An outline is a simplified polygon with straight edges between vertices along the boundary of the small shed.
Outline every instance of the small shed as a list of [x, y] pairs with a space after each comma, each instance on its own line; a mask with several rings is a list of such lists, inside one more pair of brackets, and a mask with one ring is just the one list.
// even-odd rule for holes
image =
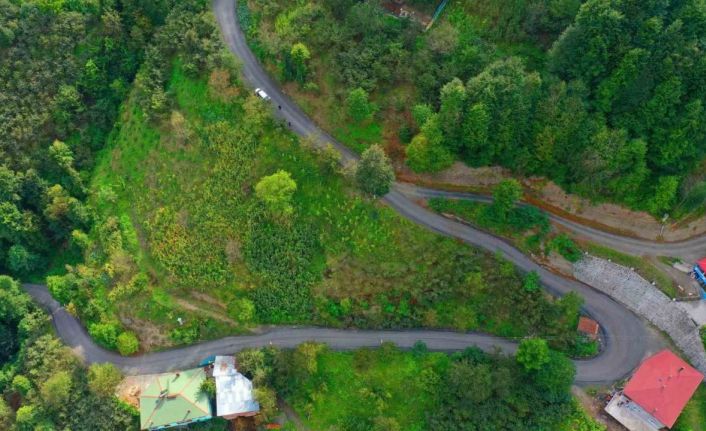
[[213, 366], [213, 374], [216, 384], [216, 405], [217, 415], [226, 419], [233, 419], [237, 417], [245, 417], [257, 415], [259, 411], [259, 403], [255, 400], [252, 382], [236, 370], [235, 358], [232, 356], [216, 356]]
[[199, 368], [178, 372], [158, 375], [140, 396], [140, 416], [141, 430], [160, 430], [208, 420], [212, 418], [211, 406], [207, 396], [200, 389], [201, 384], [207, 378], [203, 368]]
[[579, 320], [578, 327], [578, 331], [584, 335], [588, 338], [592, 340], [597, 340], [600, 328], [598, 323], [594, 320], [584, 316], [581, 316]]

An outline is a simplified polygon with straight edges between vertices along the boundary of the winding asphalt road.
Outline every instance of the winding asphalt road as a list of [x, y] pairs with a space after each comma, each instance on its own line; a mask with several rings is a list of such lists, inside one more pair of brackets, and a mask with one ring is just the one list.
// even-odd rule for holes
[[[59, 337], [69, 346], [82, 355], [87, 362], [112, 362], [129, 374], [154, 373], [193, 366], [201, 359], [212, 354], [231, 353], [243, 348], [276, 345], [282, 347], [292, 347], [309, 340], [325, 342], [335, 349], [351, 349], [367, 346], [377, 346], [383, 341], [391, 341], [402, 347], [410, 347], [418, 340], [426, 343], [431, 350], [452, 351], [475, 345], [485, 350], [499, 349], [507, 353], [514, 352], [515, 344], [508, 340], [481, 334], [425, 330], [405, 331], [369, 331], [279, 327], [256, 335], [229, 337], [184, 347], [132, 357], [124, 357], [101, 348], [95, 344], [80, 323], [53, 299], [44, 285], [25, 284], [24, 288], [39, 303], [50, 312]], [[460, 223], [449, 220], [421, 207], [405, 194], [403, 186], [396, 184], [391, 192], [383, 198], [384, 202], [408, 219], [430, 230], [503, 255], [523, 271], [536, 271], [540, 276], [543, 284], [552, 294], [560, 296], [572, 292], [580, 294], [585, 300], [584, 311], [601, 323], [605, 348], [597, 358], [575, 361], [577, 369], [576, 382], [583, 384], [609, 383], [627, 376], [644, 357], [650, 345], [659, 344], [642, 320], [609, 297], [577, 281], [564, 278], [541, 267], [505, 241]], [[263, 88], [272, 98], [273, 104], [281, 106], [280, 114], [295, 132], [303, 136], [314, 135], [322, 142], [332, 144], [340, 151], [345, 162], [356, 160], [355, 154], [321, 130], [283, 93], [262, 68], [250, 50], [236, 20], [234, 0], [214, 0], [213, 8], [225, 41], [234, 54], [241, 60], [243, 76], [254, 87]]]
[[[403, 192], [409, 193], [408, 186], [394, 184], [392, 191], [382, 199], [404, 217], [424, 227], [443, 235], [459, 239], [469, 244], [483, 248], [491, 252], [499, 252], [523, 271], [536, 271], [540, 276], [543, 284], [553, 295], [561, 296], [573, 291], [584, 297], [584, 311], [598, 321], [602, 327], [605, 344], [602, 354], [591, 360], [576, 361], [577, 369], [577, 381], [594, 383], [614, 381], [628, 375], [645, 355], [650, 337], [643, 321], [624, 307], [607, 296], [582, 283], [562, 277], [543, 268], [508, 243], [496, 237], [463, 224], [445, 218], [422, 207]], [[275, 110], [290, 126], [293, 131], [303, 136], [315, 136], [320, 143], [333, 145], [341, 153], [344, 164], [356, 160], [357, 156], [345, 146], [320, 129], [279, 87], [264, 70], [250, 49], [239, 25], [236, 14], [236, 0], [213, 0], [213, 8], [225, 42], [241, 63], [243, 77], [250, 85], [264, 89], [272, 99], [272, 105], [281, 107]]]
[[125, 357], [97, 346], [83, 326], [54, 299], [44, 285], [26, 284], [22, 287], [44, 308], [52, 315], [54, 325], [60, 339], [89, 363], [113, 363], [127, 374], [142, 374], [157, 373], [193, 367], [206, 357], [219, 354], [231, 354], [245, 348], [273, 345], [286, 348], [292, 348], [304, 342], [313, 340], [325, 343], [335, 350], [346, 350], [364, 347], [377, 347], [383, 342], [392, 342], [403, 348], [411, 348], [418, 341], [424, 341], [430, 350], [439, 351], [458, 351], [474, 345], [490, 353], [496, 349], [509, 354], [515, 352], [516, 344], [511, 341], [483, 334], [464, 333], [427, 330], [383, 331], [342, 330], [312, 327], [278, 327], [256, 335], [227, 337], [184, 347], [131, 357]]
[[[569, 230], [594, 242], [617, 250], [636, 255], [655, 255], [679, 257], [686, 262], [693, 262], [706, 255], [706, 235], [704, 235], [681, 241], [671, 242], [659, 242], [630, 237], [604, 231], [581, 224], [561, 217], [551, 213], [547, 213], [551, 221]], [[438, 197], [451, 199], [468, 200], [479, 202], [492, 203], [492, 197], [486, 195], [471, 193], [439, 190], [421, 187], [405, 183], [399, 183], [397, 188], [408, 197], [416, 199], [426, 199]]]

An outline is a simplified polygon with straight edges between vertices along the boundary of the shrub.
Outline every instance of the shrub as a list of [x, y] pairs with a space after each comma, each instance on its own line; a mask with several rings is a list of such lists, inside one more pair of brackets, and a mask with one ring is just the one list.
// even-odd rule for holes
[[33, 429], [36, 423], [37, 419], [37, 415], [35, 411], [33, 406], [29, 405], [25, 405], [20, 407], [16, 412], [15, 421], [18, 429], [23, 431], [26, 430], [28, 431]]
[[115, 389], [122, 379], [122, 374], [113, 364], [107, 363], [102, 364], [93, 364], [89, 367], [88, 378], [88, 385], [90, 390], [95, 394], [104, 397], [109, 397], [113, 396]]
[[255, 306], [252, 301], [246, 298], [237, 298], [229, 303], [228, 308], [228, 315], [239, 323], [246, 324], [250, 322], [254, 319], [255, 315]]
[[112, 323], [94, 323], [89, 326], [89, 333], [96, 342], [105, 347], [113, 350], [116, 346], [119, 330], [116, 324]]
[[536, 371], [541, 369], [544, 365], [550, 361], [550, 350], [546, 341], [539, 338], [529, 338], [521, 341], [516, 354], [516, 360], [523, 366], [526, 371]]
[[498, 222], [505, 222], [514, 207], [522, 196], [522, 187], [518, 181], [513, 179], [507, 179], [498, 184], [493, 190], [493, 202], [489, 208], [492, 215], [496, 218]]
[[523, 287], [526, 292], [534, 292], [541, 289], [541, 281], [539, 276], [536, 271], [530, 271], [526, 276], [523, 285]]
[[71, 375], [65, 371], [59, 371], [47, 379], [41, 386], [41, 394], [44, 401], [52, 407], [57, 409], [67, 402], [71, 394], [72, 382]]
[[12, 389], [16, 392], [23, 396], [27, 395], [27, 394], [31, 388], [31, 383], [28, 378], [23, 375], [16, 375], [12, 381]]
[[407, 124], [406, 123], [401, 125], [398, 131], [398, 136], [401, 142], [405, 144], [408, 144], [412, 140], [413, 134], [412, 128]]
[[545, 234], [549, 232], [550, 228], [549, 218], [547, 216], [545, 212], [534, 206], [524, 205], [526, 206], [520, 206], [509, 212], [507, 220], [507, 224], [515, 230], [519, 232], [524, 232], [533, 228], [538, 228], [540, 234]]
[[560, 234], [551, 240], [550, 245], [550, 250], [555, 250], [562, 256], [570, 262], [574, 263], [580, 259], [582, 254], [581, 251], [576, 244], [568, 235], [564, 234]]
[[38, 267], [39, 260], [38, 256], [30, 252], [23, 246], [16, 244], [9, 248], [7, 259], [9, 269], [17, 274], [28, 274]]
[[139, 347], [139, 341], [136, 336], [133, 332], [126, 331], [120, 334], [117, 339], [117, 348], [121, 355], [125, 356], [130, 355], [138, 351]]
[[49, 276], [46, 280], [48, 289], [56, 300], [63, 305], [68, 304], [76, 293], [75, 278], [71, 273], [64, 276]]
[[206, 378], [201, 384], [199, 388], [200, 392], [201, 392], [207, 395], [211, 399], [215, 398], [216, 394], [216, 387], [215, 380], [212, 378]]
[[357, 88], [350, 91], [346, 101], [348, 113], [353, 120], [359, 123], [370, 118], [376, 109], [375, 105], [368, 101], [368, 94], [363, 88]]

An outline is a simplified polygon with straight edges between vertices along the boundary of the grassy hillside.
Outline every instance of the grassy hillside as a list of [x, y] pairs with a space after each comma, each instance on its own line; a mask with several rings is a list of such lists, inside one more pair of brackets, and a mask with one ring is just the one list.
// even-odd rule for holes
[[[313, 323], [334, 326], [379, 327], [448, 327], [463, 330], [481, 330], [512, 337], [533, 333], [552, 337], [557, 347], [566, 348], [575, 342], [574, 327], [580, 301], [573, 297], [555, 302], [541, 292], [523, 288], [523, 279], [509, 263], [455, 241], [431, 233], [397, 216], [392, 210], [357, 193], [346, 176], [339, 173], [329, 152], [315, 151], [272, 120], [263, 103], [243, 89], [229, 69], [215, 69], [205, 78], [189, 78], [180, 62], [175, 63], [166, 87], [174, 106], [157, 121], [149, 121], [134, 101], [126, 104], [110, 144], [100, 157], [91, 185], [91, 203], [99, 221], [89, 235], [75, 233], [74, 242], [85, 254], [86, 264], [73, 267], [67, 276], [50, 278], [50, 290], [84, 319], [93, 336], [108, 347], [116, 347], [116, 337], [125, 330], [135, 331], [145, 347], [182, 343], [242, 331], [260, 323]], [[260, 178], [280, 170], [290, 172], [297, 185], [291, 218], [284, 220], [271, 216], [252, 191]], [[528, 311], [521, 319], [515, 310], [519, 307]]]

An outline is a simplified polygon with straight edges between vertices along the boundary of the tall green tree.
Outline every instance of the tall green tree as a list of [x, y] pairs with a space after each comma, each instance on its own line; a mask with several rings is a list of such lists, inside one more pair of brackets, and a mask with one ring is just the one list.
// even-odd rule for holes
[[308, 69], [307, 63], [311, 56], [309, 49], [302, 43], [300, 42], [293, 45], [290, 51], [290, 55], [292, 63], [294, 79], [302, 85], [307, 79]]
[[355, 173], [355, 178], [359, 188], [365, 192], [373, 196], [382, 196], [387, 194], [395, 177], [393, 168], [387, 156], [382, 148], [378, 145], [373, 145], [364, 151], [357, 165]]
[[493, 202], [489, 208], [492, 215], [502, 222], [507, 220], [510, 212], [516, 205], [522, 196], [522, 187], [518, 181], [514, 179], [507, 179], [499, 183], [493, 190]]
[[67, 371], [59, 371], [47, 379], [40, 388], [42, 397], [45, 402], [54, 409], [58, 409], [67, 402], [70, 396], [72, 387], [72, 377]]
[[355, 121], [359, 123], [371, 118], [371, 117], [375, 111], [375, 106], [369, 100], [368, 92], [361, 88], [357, 88], [350, 91], [346, 100], [346, 104], [349, 116]]
[[476, 103], [469, 107], [467, 113], [462, 121], [463, 128], [461, 154], [464, 160], [468, 163], [474, 166], [481, 166], [491, 164], [493, 157], [493, 152], [492, 147], [489, 143], [489, 138], [490, 116], [487, 109], [483, 103]]
[[279, 217], [288, 217], [292, 215], [294, 211], [291, 201], [294, 194], [297, 189], [297, 183], [291, 178], [291, 173], [281, 170], [273, 174], [262, 178], [256, 185], [255, 190], [257, 196], [273, 214]]
[[438, 121], [442, 126], [444, 131], [443, 140], [443, 144], [454, 153], [458, 153], [462, 147], [463, 135], [463, 119], [465, 114], [466, 96], [466, 91], [463, 83], [459, 78], [454, 78], [451, 82], [447, 83], [441, 90], [441, 102]]
[[[532, 127], [532, 114], [540, 95], [541, 79], [537, 73], [528, 73], [521, 60], [515, 57], [512, 57], [492, 63], [477, 76], [470, 79], [466, 87], [468, 101], [471, 105], [482, 104], [485, 108], [489, 119], [487, 132], [488, 144], [485, 151], [481, 151], [481, 158], [517, 170], [526, 169], [531, 157], [530, 146]], [[483, 130], [482, 120], [476, 130]], [[472, 114], [483, 116], [479, 111]]]
[[438, 172], [451, 166], [454, 160], [454, 155], [444, 144], [445, 137], [443, 131], [441, 123], [441, 118], [439, 114], [430, 114], [421, 129], [421, 132], [412, 141], [406, 150], [407, 160], [407, 164], [416, 172]]
[[516, 361], [523, 366], [526, 371], [537, 371], [542, 369], [551, 359], [550, 354], [550, 350], [546, 341], [539, 338], [528, 338], [521, 341], [516, 354]]

